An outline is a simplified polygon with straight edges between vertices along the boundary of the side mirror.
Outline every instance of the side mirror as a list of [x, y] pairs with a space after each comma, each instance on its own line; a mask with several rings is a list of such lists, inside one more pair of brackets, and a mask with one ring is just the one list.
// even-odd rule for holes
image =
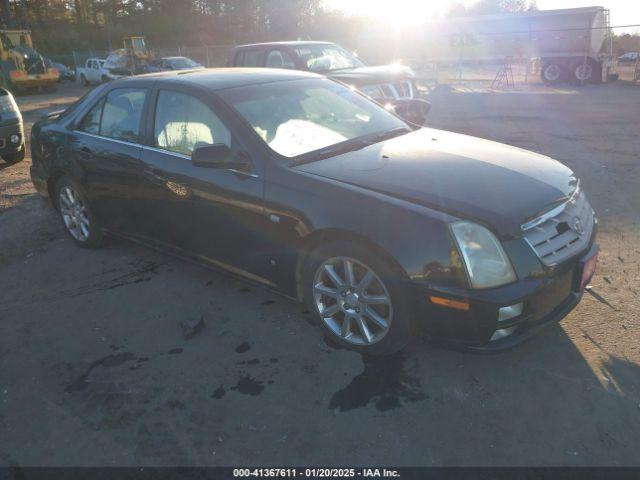
[[241, 171], [250, 171], [250, 164], [246, 161], [237, 161], [234, 156], [230, 148], [224, 144], [214, 144], [212, 145], [206, 145], [198, 147], [193, 151], [191, 159], [194, 166], [208, 168], [229, 169], [233, 169]]

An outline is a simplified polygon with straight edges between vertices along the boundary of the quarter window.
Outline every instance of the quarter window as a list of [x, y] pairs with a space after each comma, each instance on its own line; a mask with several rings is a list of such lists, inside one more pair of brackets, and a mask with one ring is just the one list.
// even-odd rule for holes
[[78, 129], [81, 131], [92, 134], [97, 135], [100, 133], [100, 121], [104, 104], [105, 99], [103, 98], [87, 113], [79, 125]]
[[192, 96], [178, 92], [168, 91], [160, 91], [157, 103], [155, 120], [154, 135], [156, 147], [181, 154], [190, 155], [197, 146], [216, 144], [224, 144], [231, 147], [231, 136], [229, 131], [214, 112], [206, 104]]

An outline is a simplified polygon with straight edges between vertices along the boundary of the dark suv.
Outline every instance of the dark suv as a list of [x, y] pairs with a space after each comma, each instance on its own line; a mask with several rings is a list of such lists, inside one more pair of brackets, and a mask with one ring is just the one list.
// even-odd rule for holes
[[233, 49], [229, 57], [228, 66], [241, 67], [258, 67], [303, 70], [323, 74], [357, 88], [368, 96], [388, 108], [392, 108], [398, 115], [415, 124], [424, 125], [431, 104], [423, 98], [417, 87], [415, 73], [408, 67], [396, 64], [371, 67], [366, 66], [355, 54], [334, 43], [322, 42], [308, 42], [292, 41], [255, 44], [238, 46]]

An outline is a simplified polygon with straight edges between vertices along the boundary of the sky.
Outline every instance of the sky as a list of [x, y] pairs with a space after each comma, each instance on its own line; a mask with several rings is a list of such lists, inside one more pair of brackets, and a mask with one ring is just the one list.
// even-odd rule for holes
[[[422, 23], [425, 19], [430, 19], [443, 13], [453, 3], [459, 3], [454, 0], [325, 0], [325, 4], [331, 8], [339, 9], [351, 14], [360, 14], [365, 13], [377, 19], [384, 20], [390, 20], [398, 26], [402, 26]], [[640, 0], [537, 0], [537, 5], [540, 10], [593, 6], [602, 6], [611, 10], [611, 26], [633, 24], [640, 24]], [[616, 29], [615, 33], [632, 32], [640, 32], [640, 26], [621, 29]], [[474, 0], [462, 0], [466, 5], [473, 4]]]

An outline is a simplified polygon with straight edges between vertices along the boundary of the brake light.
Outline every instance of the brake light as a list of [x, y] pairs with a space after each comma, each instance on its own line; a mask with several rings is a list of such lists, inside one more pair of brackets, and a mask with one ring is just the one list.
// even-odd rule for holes
[[26, 72], [24, 71], [16, 70], [12, 70], [10, 73], [10, 77], [13, 78], [18, 78], [28, 76]]

